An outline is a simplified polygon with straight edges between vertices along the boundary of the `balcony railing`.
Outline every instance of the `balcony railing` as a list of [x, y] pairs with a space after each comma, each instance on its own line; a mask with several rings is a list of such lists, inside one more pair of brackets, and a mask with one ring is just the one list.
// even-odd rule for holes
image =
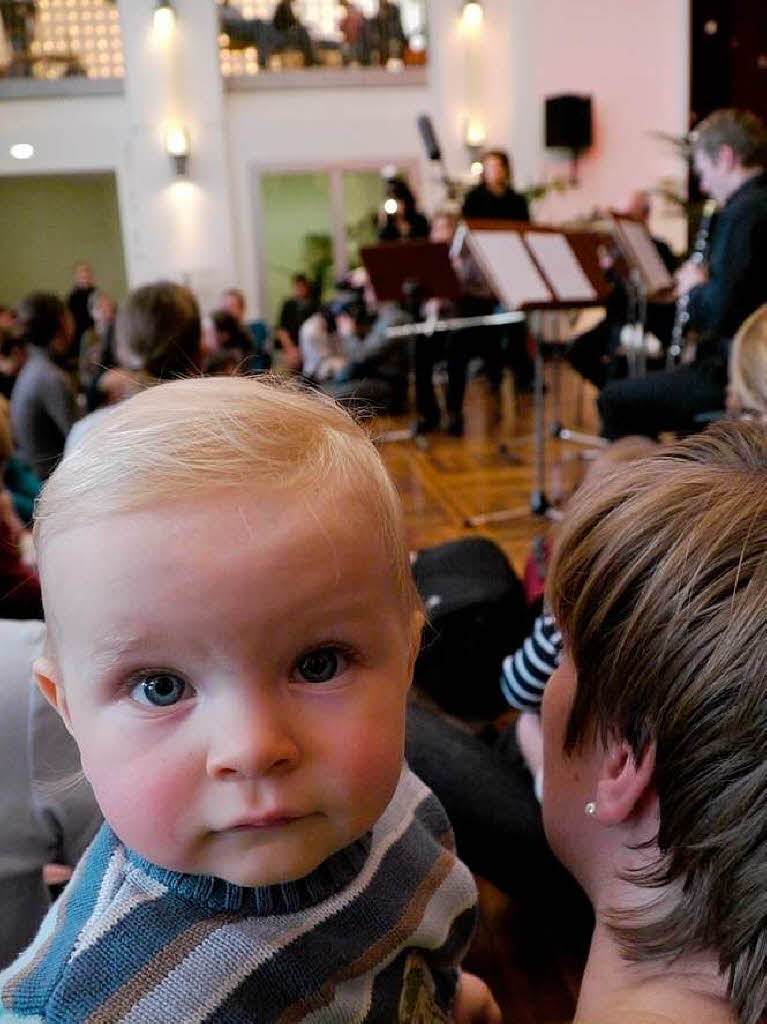
[[38, 0], [32, 3], [25, 0], [0, 0], [0, 77], [48, 80], [83, 78], [92, 79], [122, 79], [124, 72], [118, 9], [114, 0]]
[[426, 0], [341, 0], [218, 0], [219, 38], [222, 74], [228, 78], [256, 75], [263, 72], [281, 72], [302, 69], [319, 70], [374, 67], [396, 73], [412, 67], [423, 67], [427, 62]]

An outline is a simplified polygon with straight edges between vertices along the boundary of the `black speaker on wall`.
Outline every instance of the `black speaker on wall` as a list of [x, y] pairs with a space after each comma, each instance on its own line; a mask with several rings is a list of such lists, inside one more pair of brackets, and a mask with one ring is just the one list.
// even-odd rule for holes
[[568, 149], [575, 152], [579, 152], [589, 148], [592, 142], [592, 126], [591, 97], [571, 94], [563, 94], [556, 96], [548, 97], [545, 102], [545, 143], [547, 147]]

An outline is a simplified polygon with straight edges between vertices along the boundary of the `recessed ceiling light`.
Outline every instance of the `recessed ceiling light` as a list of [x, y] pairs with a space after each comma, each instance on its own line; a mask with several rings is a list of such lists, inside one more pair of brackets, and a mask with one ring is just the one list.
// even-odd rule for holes
[[18, 143], [10, 146], [10, 154], [13, 158], [21, 160], [29, 159], [34, 156], [35, 149], [31, 144], [25, 143]]

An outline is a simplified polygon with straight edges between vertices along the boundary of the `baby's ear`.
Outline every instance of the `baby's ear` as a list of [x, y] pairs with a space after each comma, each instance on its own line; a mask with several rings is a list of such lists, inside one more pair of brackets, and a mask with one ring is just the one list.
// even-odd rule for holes
[[58, 669], [54, 661], [47, 657], [42, 657], [35, 660], [33, 670], [37, 684], [46, 700], [55, 708], [61, 717], [68, 731], [72, 733], [69, 711], [64, 690], [58, 679]]

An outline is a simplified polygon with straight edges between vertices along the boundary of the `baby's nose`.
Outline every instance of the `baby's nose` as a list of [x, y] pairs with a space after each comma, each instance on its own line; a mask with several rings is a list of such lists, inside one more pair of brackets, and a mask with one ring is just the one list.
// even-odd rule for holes
[[300, 760], [300, 750], [286, 719], [277, 703], [259, 699], [239, 708], [224, 721], [218, 721], [209, 746], [207, 769], [210, 777], [220, 779], [241, 777], [250, 778], [288, 770]]

